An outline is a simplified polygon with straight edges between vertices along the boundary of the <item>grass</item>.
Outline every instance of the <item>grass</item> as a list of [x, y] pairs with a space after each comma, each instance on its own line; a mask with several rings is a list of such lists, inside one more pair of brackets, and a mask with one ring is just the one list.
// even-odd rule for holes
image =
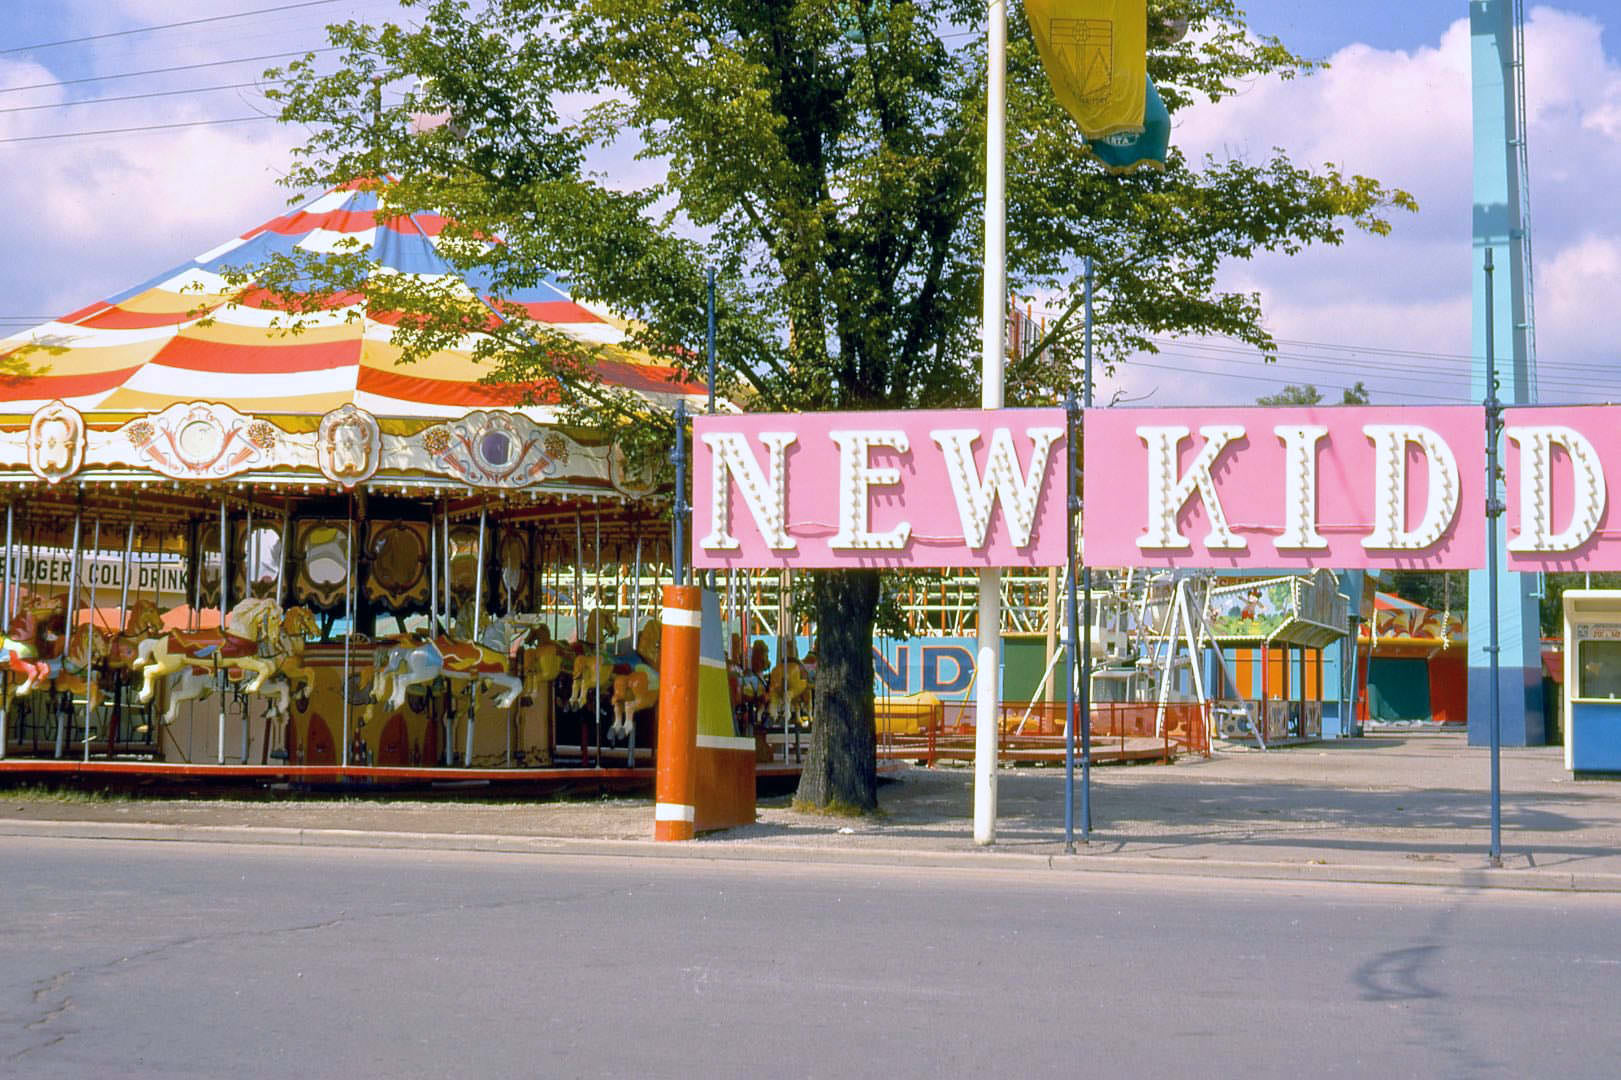
[[841, 800], [835, 800], [827, 805], [821, 806], [796, 798], [790, 804], [790, 808], [795, 812], [828, 817], [874, 820], [880, 820], [888, 816], [880, 807], [869, 810]]

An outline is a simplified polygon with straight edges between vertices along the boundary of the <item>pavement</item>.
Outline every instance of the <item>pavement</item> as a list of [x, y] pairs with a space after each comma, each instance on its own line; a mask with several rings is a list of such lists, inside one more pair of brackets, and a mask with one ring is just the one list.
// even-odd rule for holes
[[1574, 779], [1564, 768], [1561, 748], [1505, 748], [1501, 755], [1503, 867], [1489, 867], [1489, 755], [1457, 735], [1415, 730], [1268, 750], [1222, 745], [1211, 758], [1184, 758], [1172, 765], [1116, 765], [1092, 769], [1092, 830], [1083, 843], [1076, 804], [1076, 853], [1066, 852], [1063, 768], [1019, 767], [999, 772], [997, 843], [983, 848], [972, 839], [973, 780], [970, 768], [911, 769], [880, 787], [880, 813], [857, 819], [796, 810], [787, 795], [760, 800], [758, 822], [681, 844], [653, 844], [651, 798], [507, 802], [277, 796], [235, 800], [160, 799], [0, 790], [0, 835], [668, 857], [947, 866], [986, 870], [1040, 867], [1059, 872], [1101, 872], [1621, 893], [1621, 781]]

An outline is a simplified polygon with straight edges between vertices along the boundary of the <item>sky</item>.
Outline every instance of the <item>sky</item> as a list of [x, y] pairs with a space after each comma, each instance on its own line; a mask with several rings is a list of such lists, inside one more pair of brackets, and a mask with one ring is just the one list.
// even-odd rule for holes
[[[1099, 398], [1156, 405], [1246, 403], [1287, 383], [1314, 383], [1329, 401], [1354, 382], [1365, 382], [1377, 403], [1430, 404], [1468, 399], [1471, 165], [1467, 3], [1430, 0], [1366, 0], [1357, 4], [1248, 0], [1249, 24], [1330, 65], [1315, 77], [1290, 81], [1258, 80], [1230, 101], [1179, 113], [1173, 139], [1188, 154], [1258, 158], [1280, 145], [1299, 163], [1334, 163], [1413, 193], [1421, 212], [1398, 215], [1389, 238], [1351, 234], [1344, 245], [1232, 264], [1219, 284], [1260, 294], [1281, 357], [1264, 365], [1252, 351], [1222, 339], [1163, 339], [1163, 351], [1098, 379]], [[323, 25], [348, 19], [375, 21], [400, 11], [394, 0], [4, 0], [6, 33], [0, 40], [0, 197], [11, 238], [0, 266], [0, 337], [136, 285], [282, 212], [291, 192], [277, 184], [302, 133], [274, 122], [256, 83], [262, 69], [324, 44]], [[1538, 363], [1543, 401], [1621, 401], [1621, 372], [1610, 315], [1621, 304], [1621, 7], [1612, 0], [1565, 0], [1527, 7], [1527, 84]], [[196, 25], [122, 33], [189, 20]]]

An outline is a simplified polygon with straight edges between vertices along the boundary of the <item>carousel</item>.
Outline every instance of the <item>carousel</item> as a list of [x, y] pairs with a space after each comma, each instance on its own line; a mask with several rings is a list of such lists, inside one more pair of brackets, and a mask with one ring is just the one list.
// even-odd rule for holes
[[[302, 317], [296, 334], [269, 293], [229, 286], [222, 271], [284, 254], [356, 243], [389, 273], [451, 275], [434, 242], [443, 224], [428, 215], [382, 218], [375, 193], [358, 187], [333, 191], [136, 288], [0, 342], [0, 480], [4, 485], [4, 548], [0, 563], [0, 768], [82, 765], [134, 770], [199, 769], [350, 776], [403, 770], [651, 767], [657, 685], [657, 587], [670, 563], [668, 500], [611, 444], [567, 424], [538, 388], [488, 384], [469, 352], [448, 349], [403, 367], [388, 324], [357, 303]], [[706, 389], [625, 345], [626, 327], [549, 283], [511, 300], [557, 330], [598, 347], [597, 376], [659, 409], [702, 405]]]

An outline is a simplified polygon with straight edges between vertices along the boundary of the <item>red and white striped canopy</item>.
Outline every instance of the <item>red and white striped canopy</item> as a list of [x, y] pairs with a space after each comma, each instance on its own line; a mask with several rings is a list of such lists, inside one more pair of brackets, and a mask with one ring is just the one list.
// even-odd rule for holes
[[[488, 384], [472, 353], [476, 338], [412, 364], [401, 364], [389, 317], [376, 317], [361, 302], [299, 317], [300, 332], [287, 333], [288, 314], [264, 291], [229, 286], [221, 270], [257, 265], [280, 253], [366, 250], [383, 271], [453, 281], [469, 295], [490, 302], [487, 291], [455, 271], [436, 247], [446, 221], [435, 215], [381, 216], [376, 191], [359, 183], [333, 190], [132, 289], [0, 341], [0, 354], [28, 366], [28, 375], [0, 376], [0, 413], [25, 414], [58, 399], [89, 415], [155, 413], [177, 402], [216, 401], [257, 416], [321, 415], [349, 403], [380, 418], [451, 418], [476, 408], [512, 408], [543, 422], [555, 419], [556, 387]], [[523, 305], [533, 319], [580, 341], [603, 346], [596, 367], [603, 384], [632, 391], [652, 403], [671, 409], [679, 398], [701, 406], [705, 388], [682, 380], [672, 366], [624, 346], [625, 326], [610, 315], [574, 301], [560, 282], [551, 279], [506, 301]], [[529, 388], [541, 404], [521, 405]]]

